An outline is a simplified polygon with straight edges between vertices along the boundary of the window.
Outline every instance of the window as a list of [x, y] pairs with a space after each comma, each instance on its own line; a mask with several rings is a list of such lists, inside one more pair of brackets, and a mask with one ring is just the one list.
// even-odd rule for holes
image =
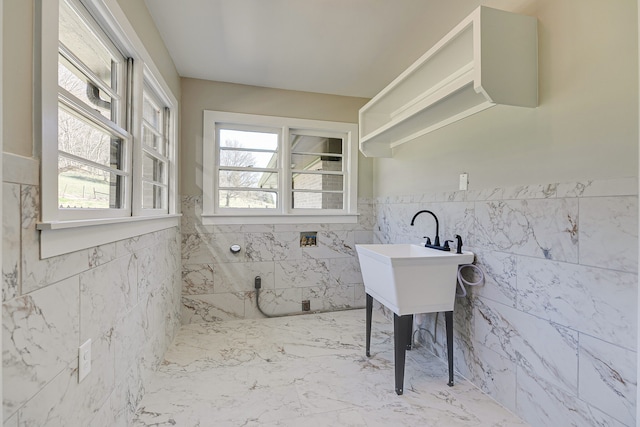
[[[41, 255], [45, 257], [93, 246], [177, 225], [176, 121], [177, 101], [160, 75], [151, 58], [115, 0], [36, 0], [36, 15], [39, 20], [36, 41], [36, 73], [39, 83], [35, 104], [40, 113], [38, 133], [41, 152], [41, 174], [42, 222], [37, 225], [41, 232]], [[89, 233], [76, 228], [100, 225]]]
[[166, 213], [168, 204], [168, 194], [170, 161], [169, 157], [170, 149], [170, 124], [171, 112], [147, 80], [143, 90], [142, 149], [143, 153], [142, 164], [142, 209]]
[[61, 0], [59, 5], [58, 100], [58, 205], [64, 218], [78, 218], [87, 217], [86, 210], [103, 210], [99, 215], [123, 216], [129, 206], [126, 197], [131, 175], [127, 157], [131, 144], [131, 136], [124, 126], [126, 110], [124, 106], [126, 60], [82, 7], [67, 0]]
[[204, 121], [203, 222], [208, 223], [272, 222], [355, 222], [357, 213], [357, 126], [353, 124], [209, 111], [205, 111]]

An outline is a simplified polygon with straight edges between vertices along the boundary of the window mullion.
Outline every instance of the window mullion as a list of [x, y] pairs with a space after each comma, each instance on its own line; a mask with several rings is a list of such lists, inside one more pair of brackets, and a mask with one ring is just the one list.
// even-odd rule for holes
[[279, 189], [281, 193], [279, 198], [282, 202], [281, 211], [282, 214], [288, 214], [291, 209], [291, 201], [292, 177], [290, 168], [291, 162], [291, 139], [290, 128], [287, 126], [283, 126], [282, 131], [282, 144], [279, 146], [281, 151], [280, 156], [281, 161], [279, 165], [281, 172], [281, 184]]

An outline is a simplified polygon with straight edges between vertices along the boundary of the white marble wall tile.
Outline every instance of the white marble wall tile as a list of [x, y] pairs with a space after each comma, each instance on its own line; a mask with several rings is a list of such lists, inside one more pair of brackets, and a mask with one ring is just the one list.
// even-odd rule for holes
[[40, 248], [39, 241], [40, 233], [36, 228], [36, 224], [39, 219], [39, 210], [40, 196], [37, 186], [21, 186], [21, 232], [22, 268], [21, 272], [22, 288], [22, 293], [27, 293], [72, 276], [88, 269], [88, 251], [84, 250], [46, 259], [40, 260]]
[[580, 212], [579, 229], [580, 255], [580, 264], [589, 265], [638, 273], [638, 199], [636, 195], [627, 197], [605, 197], [583, 198], [579, 199]]
[[467, 201], [475, 201], [496, 200], [500, 200], [504, 199], [505, 188], [489, 188], [488, 189], [472, 190], [468, 190], [467, 195]]
[[114, 386], [114, 376], [113, 353], [109, 337], [107, 336], [92, 342], [92, 371], [82, 382], [78, 384], [77, 362], [64, 370], [49, 383], [33, 398], [20, 409], [19, 414], [21, 424], [29, 426], [42, 426], [57, 425], [61, 426], [86, 425], [95, 415], [107, 400]]
[[244, 318], [245, 297], [245, 293], [222, 293], [218, 294], [196, 295], [182, 296], [182, 309], [181, 320], [183, 324], [214, 321], [239, 319]]
[[552, 324], [544, 320], [488, 300], [477, 299], [474, 316], [476, 340], [487, 347], [517, 363], [518, 367], [529, 375], [542, 379], [573, 394], [577, 394], [578, 358], [578, 340], [577, 333], [558, 325]]
[[310, 286], [327, 286], [332, 283], [329, 265], [329, 260], [315, 259], [296, 259], [288, 261], [275, 261], [275, 289], [282, 288], [309, 287]]
[[521, 369], [517, 371], [517, 389], [516, 393], [517, 403], [517, 413], [532, 426], [592, 426], [627, 427], [609, 415], [602, 412], [576, 397], [573, 393], [569, 393], [538, 377], [533, 378]]
[[[516, 376], [517, 364], [513, 361], [479, 344], [475, 344], [472, 351], [459, 345], [460, 341], [456, 340], [454, 346], [454, 368], [479, 388], [511, 411], [516, 412]], [[462, 372], [463, 369], [470, 369], [466, 372]]]
[[116, 257], [122, 257], [131, 254], [158, 243], [159, 236], [158, 233], [149, 233], [138, 236], [135, 236], [127, 239], [121, 240], [116, 242]]
[[600, 338], [627, 348], [635, 349], [637, 333], [637, 278], [635, 274], [543, 260], [519, 257], [517, 274], [518, 278], [518, 308], [523, 311], [548, 320]]
[[[214, 264], [210, 263], [204, 264], [185, 264], [182, 269], [182, 294], [189, 295], [209, 294], [214, 293]], [[240, 264], [236, 263], [228, 263], [224, 265], [229, 265], [236, 266]]]
[[[294, 313], [300, 313], [302, 310], [302, 288], [287, 288], [283, 289], [271, 289], [261, 290], [259, 297], [260, 306], [263, 312], [269, 315], [280, 315]], [[246, 294], [245, 305], [245, 317], [251, 319], [264, 317], [258, 310], [256, 305], [255, 292], [250, 292]]]
[[[473, 287], [467, 286], [467, 292], [477, 296], [488, 298], [500, 303], [514, 307], [516, 306], [517, 287], [516, 270], [517, 260], [516, 256], [500, 252], [486, 251], [476, 251], [476, 260], [475, 264], [481, 269], [484, 275], [484, 283]], [[477, 277], [469, 280], [478, 281]]]
[[137, 407], [143, 397], [145, 388], [143, 384], [141, 366], [138, 364], [133, 364], [125, 373], [125, 379], [116, 383], [114, 391], [110, 397], [112, 407], [114, 410], [114, 417], [116, 421], [116, 425], [130, 426]]
[[275, 289], [275, 271], [274, 262], [246, 262], [244, 263], [220, 263], [216, 264], [214, 272], [215, 293], [254, 291], [255, 287], [255, 277], [261, 276], [261, 285], [262, 289]]
[[363, 280], [359, 262], [355, 256], [350, 258], [340, 258], [328, 260], [328, 269], [332, 278], [335, 283], [343, 285], [348, 284], [362, 284]]
[[322, 231], [317, 234], [317, 247], [303, 247], [302, 252], [305, 257], [324, 259], [331, 258], [347, 258], [356, 256], [355, 250], [354, 231]]
[[19, 426], [18, 421], [18, 413], [16, 412], [13, 416], [8, 419], [4, 420], [3, 425], [3, 427], [17, 427]]
[[626, 425], [635, 426], [637, 381], [636, 370], [636, 352], [615, 346], [603, 341], [581, 334], [579, 356], [580, 360], [579, 379], [579, 397], [605, 413], [610, 414]]
[[300, 239], [299, 232], [277, 232], [273, 233], [245, 233], [246, 249], [246, 258], [250, 261], [273, 261], [302, 258], [302, 249], [300, 246]]
[[10, 300], [3, 304], [3, 407], [4, 418], [13, 413], [70, 363], [76, 360], [79, 341], [79, 315], [78, 310], [79, 286], [77, 277], [72, 277], [27, 295]]
[[111, 397], [109, 397], [104, 403], [100, 409], [96, 412], [92, 420], [90, 420], [89, 425], [92, 427], [125, 427], [128, 425], [124, 423], [118, 423], [115, 418], [115, 412], [111, 402]]
[[88, 255], [89, 259], [88, 262], [89, 268], [93, 268], [103, 264], [111, 261], [116, 258], [116, 243], [107, 243], [109, 244], [102, 245], [92, 248], [88, 249]]
[[88, 271], [80, 275], [80, 329], [82, 341], [101, 336], [112, 327], [130, 311], [137, 303], [137, 263], [134, 256], [126, 256]]
[[606, 180], [589, 180], [582, 182], [563, 183], [558, 185], [557, 194], [558, 197], [590, 197], [613, 196], [638, 196], [638, 180], [635, 176], [631, 178], [625, 178]]
[[530, 200], [493, 202], [476, 202], [477, 238], [475, 244], [495, 250], [556, 260], [576, 263], [578, 259], [578, 203], [576, 199], [534, 199]]
[[357, 244], [372, 244], [374, 240], [373, 235], [373, 233], [370, 228], [368, 231], [355, 231], [354, 234], [354, 243]]
[[111, 335], [115, 352], [115, 364], [116, 382], [123, 381], [126, 373], [133, 364], [140, 363], [140, 355], [143, 346], [149, 339], [153, 332], [150, 328], [156, 324], [150, 322], [146, 315], [145, 308], [142, 304], [138, 304], [128, 315], [114, 324], [109, 333]]
[[502, 196], [503, 200], [517, 199], [521, 200], [528, 199], [539, 199], [552, 198], [556, 197], [558, 184], [533, 185], [517, 186], [504, 188]]
[[365, 307], [366, 303], [366, 293], [365, 289], [364, 284], [354, 284], [354, 307]]
[[20, 209], [21, 205], [20, 200], [20, 185], [14, 184], [3, 183], [2, 204], [2, 249], [2, 301], [10, 300], [19, 294], [20, 272], [20, 241], [21, 219]]
[[311, 311], [319, 310], [324, 311], [328, 311], [347, 308], [354, 308], [354, 303], [355, 293], [354, 286], [350, 285], [335, 285], [333, 286], [318, 286], [302, 288], [302, 300], [310, 300]]

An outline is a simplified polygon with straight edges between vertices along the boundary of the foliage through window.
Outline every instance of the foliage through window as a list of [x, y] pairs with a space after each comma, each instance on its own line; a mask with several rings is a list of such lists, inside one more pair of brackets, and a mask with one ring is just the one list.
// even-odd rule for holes
[[123, 104], [125, 89], [124, 78], [127, 61], [80, 5], [62, 0], [59, 4], [58, 106], [58, 201], [60, 209], [121, 209], [125, 207], [124, 194], [130, 175], [124, 155], [131, 143], [130, 133], [124, 129], [123, 123], [125, 118]]
[[273, 216], [352, 215], [356, 214], [357, 156], [356, 125], [344, 123], [205, 111], [204, 136], [204, 208], [203, 217], [246, 216]]

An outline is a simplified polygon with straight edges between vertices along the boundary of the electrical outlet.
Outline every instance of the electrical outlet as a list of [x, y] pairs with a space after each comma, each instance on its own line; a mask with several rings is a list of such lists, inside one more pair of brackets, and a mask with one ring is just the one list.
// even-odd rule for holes
[[459, 190], [467, 190], [468, 188], [468, 173], [465, 172], [465, 173], [460, 174], [459, 185]]
[[78, 378], [78, 382], [80, 382], [88, 375], [91, 370], [91, 339], [89, 339], [79, 347], [79, 363]]

